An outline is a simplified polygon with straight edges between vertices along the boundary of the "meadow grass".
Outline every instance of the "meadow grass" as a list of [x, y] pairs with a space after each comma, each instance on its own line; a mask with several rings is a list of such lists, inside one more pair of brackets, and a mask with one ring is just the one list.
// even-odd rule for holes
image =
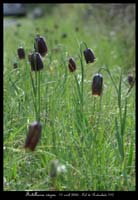
[[[135, 191], [135, 88], [132, 88], [130, 93], [126, 95], [130, 86], [127, 82], [127, 74], [134, 73], [135, 57], [135, 24], [133, 19], [128, 27], [127, 21], [121, 21], [119, 17], [113, 21], [108, 18], [107, 23], [107, 14], [103, 6], [103, 13], [97, 8], [90, 10], [93, 14], [89, 16], [88, 11], [89, 5], [79, 4], [81, 5], [63, 5], [55, 7], [54, 12], [48, 14], [43, 18], [33, 20], [30, 18], [22, 18], [16, 21], [22, 23], [20, 27], [13, 25], [4, 28], [4, 132], [3, 136], [4, 140], [3, 146], [4, 150], [4, 190], [9, 191], [39, 190], [46, 191], [52, 190], [52, 181], [49, 175], [51, 160], [57, 159], [66, 166], [67, 172], [56, 177], [54, 184], [54, 190], [61, 191]], [[35, 80], [35, 72], [31, 72], [31, 68], [27, 56], [30, 51], [33, 51], [34, 45], [34, 39], [37, 33], [45, 37], [48, 48], [48, 54], [43, 59], [44, 69], [39, 72], [38, 79], [39, 92], [38, 99], [34, 98], [34, 91], [32, 81]], [[36, 115], [37, 111], [40, 115], [40, 121], [42, 125], [42, 137], [34, 152], [26, 151], [23, 148], [29, 124], [36, 120]], [[93, 75], [99, 71], [103, 77], [104, 87], [102, 96], [92, 96], [91, 86]], [[83, 41], [88, 47], [93, 49], [96, 57], [96, 62], [88, 64], [86, 64], [82, 53], [86, 46], [80, 47]], [[68, 68], [68, 58], [74, 57], [77, 67], [76, 71], [71, 74]], [[17, 56], [17, 47], [23, 46], [26, 53], [26, 60], [19, 60]], [[13, 62], [15, 61], [19, 64], [17, 69], [13, 69]], [[66, 38], [61, 37], [63, 33], [67, 34]], [[55, 24], [59, 25], [57, 29], [54, 28]], [[77, 26], [79, 31], [74, 31]], [[100, 19], [100, 12], [102, 16]]]

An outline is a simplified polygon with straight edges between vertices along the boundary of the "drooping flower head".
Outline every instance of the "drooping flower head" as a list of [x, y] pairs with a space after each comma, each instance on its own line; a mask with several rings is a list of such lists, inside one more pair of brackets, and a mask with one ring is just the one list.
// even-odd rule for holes
[[41, 55], [40, 54], [36, 52], [37, 53], [32, 53], [29, 57], [31, 58], [29, 58], [31, 66], [31, 70], [34, 71], [38, 71], [43, 69], [43, 63], [41, 57]]
[[42, 127], [40, 123], [41, 122], [33, 122], [33, 123], [29, 125], [29, 128], [27, 136], [25, 143], [24, 148], [28, 148], [33, 151], [34, 151], [37, 144], [38, 143], [41, 136], [41, 131]]
[[24, 59], [25, 57], [25, 52], [23, 47], [19, 47], [17, 50], [17, 52], [19, 59]]
[[132, 75], [128, 75], [128, 82], [130, 86], [133, 86], [135, 81], [134, 76]]
[[101, 96], [102, 95], [103, 85], [103, 79], [102, 75], [97, 73], [97, 74], [94, 75], [92, 82], [92, 95], [96, 95]]
[[47, 54], [48, 50], [45, 39], [44, 37], [37, 35], [35, 39], [35, 42], [34, 47], [37, 53], [38, 51], [43, 58], [46, 54]]
[[86, 48], [84, 52], [83, 51], [85, 59], [87, 64], [90, 63], [92, 63], [96, 60], [93, 50], [89, 49], [91, 48]]
[[68, 67], [70, 71], [70, 72], [74, 72], [76, 69], [76, 64], [74, 59], [72, 58], [69, 59]]

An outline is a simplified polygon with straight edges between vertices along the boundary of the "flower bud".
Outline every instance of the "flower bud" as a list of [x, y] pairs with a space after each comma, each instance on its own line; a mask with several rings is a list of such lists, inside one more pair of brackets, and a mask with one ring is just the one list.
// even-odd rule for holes
[[103, 79], [102, 75], [97, 73], [97, 74], [94, 75], [92, 83], [92, 95], [96, 95], [101, 96], [103, 87]]
[[133, 76], [132, 75], [128, 75], [128, 82], [130, 86], [134, 86], [133, 85], [135, 81]]
[[14, 69], [18, 68], [18, 63], [16, 62], [13, 63], [13, 67]]
[[75, 27], [75, 31], [78, 32], [79, 31], [79, 27]]
[[64, 32], [61, 36], [62, 38], [66, 38], [67, 36], [66, 32], [65, 34]]
[[48, 50], [44, 37], [37, 35], [35, 39], [35, 42], [34, 47], [36, 51], [40, 53], [42, 57], [44, 57], [48, 51]]
[[84, 55], [87, 65], [89, 63], [93, 63], [96, 59], [92, 50], [88, 48], [83, 52], [84, 54]]
[[32, 53], [31, 57], [30, 55], [30, 59], [31, 67], [32, 71], [38, 71], [43, 69], [43, 63], [41, 57], [42, 56], [38, 53]]
[[29, 124], [29, 128], [27, 137], [25, 143], [24, 148], [28, 148], [33, 151], [34, 151], [35, 148], [40, 138], [41, 134], [41, 130], [42, 128], [40, 123], [38, 122], [33, 122], [30, 126]]
[[17, 50], [18, 55], [19, 59], [24, 59], [25, 57], [25, 52], [23, 47], [19, 47]]
[[76, 69], [76, 64], [74, 59], [72, 58], [70, 58], [69, 61], [68, 65], [70, 72], [74, 72]]

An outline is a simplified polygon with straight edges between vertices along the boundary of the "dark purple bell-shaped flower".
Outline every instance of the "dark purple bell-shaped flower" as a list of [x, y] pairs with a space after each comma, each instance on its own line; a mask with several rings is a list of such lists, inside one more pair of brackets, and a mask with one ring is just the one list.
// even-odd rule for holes
[[72, 58], [70, 58], [69, 61], [68, 65], [70, 72], [74, 72], [76, 69], [76, 64], [74, 59]]
[[42, 59], [40, 54], [36, 52], [37, 53], [32, 53], [32, 55], [29, 55], [29, 59], [31, 64], [31, 67], [32, 71], [38, 71], [43, 69], [43, 64]]
[[24, 148], [28, 148], [33, 151], [34, 151], [36, 146], [40, 139], [41, 135], [41, 131], [42, 127], [40, 123], [41, 122], [33, 122], [33, 123], [29, 125], [29, 128], [27, 136], [25, 143]]
[[48, 50], [45, 39], [44, 38], [44, 37], [37, 35], [35, 39], [35, 42], [34, 47], [37, 53], [38, 51], [41, 55], [43, 57], [47, 54]]
[[92, 82], [92, 95], [96, 95], [101, 96], [103, 88], [103, 79], [102, 75], [97, 73], [97, 74], [94, 75]]
[[130, 86], [133, 86], [135, 81], [134, 76], [132, 75], [128, 75], [128, 82]]
[[83, 52], [84, 54], [84, 55], [87, 65], [89, 63], [93, 63], [96, 59], [93, 51], [89, 48], [88, 48]]
[[17, 50], [18, 55], [19, 59], [24, 59], [25, 57], [25, 52], [23, 47], [19, 47]]

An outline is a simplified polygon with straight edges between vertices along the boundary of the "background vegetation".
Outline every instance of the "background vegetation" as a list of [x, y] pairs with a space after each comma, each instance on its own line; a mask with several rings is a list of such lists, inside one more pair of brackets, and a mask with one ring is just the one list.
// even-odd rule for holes
[[[14, 23], [4, 27], [4, 142], [3, 146], [4, 150], [4, 191], [36, 190], [79, 191], [135, 191], [135, 87], [126, 95], [130, 87], [127, 81], [128, 74], [135, 76], [135, 4], [42, 4], [38, 6], [44, 11], [44, 16], [35, 18], [32, 11], [37, 5], [26, 5], [28, 16], [14, 19]], [[41, 93], [41, 110], [40, 115], [42, 127], [42, 137], [34, 152], [25, 151], [23, 148], [29, 124], [35, 121], [35, 111], [33, 103], [33, 92], [30, 77], [30, 72], [31, 68], [28, 59], [28, 53], [34, 50], [34, 39], [37, 33], [46, 38], [46, 42], [48, 47], [48, 54], [43, 58], [44, 68], [40, 73], [41, 77], [40, 83]], [[80, 47], [81, 41], [84, 41], [88, 47], [93, 49], [97, 60], [92, 64], [86, 64], [84, 58], [82, 59], [84, 71], [83, 93], [79, 93], [82, 83], [82, 71], [80, 59]], [[109, 71], [103, 70], [100, 72], [103, 76], [104, 86], [102, 97], [96, 97], [92, 96], [91, 85], [93, 75], [98, 72], [100, 68], [108, 68]], [[66, 167], [66, 172], [56, 176], [54, 184], [49, 174], [50, 170], [50, 161], [57, 159]], [[68, 58], [74, 57], [78, 69], [74, 73], [70, 73], [68, 66]], [[26, 60], [19, 60], [17, 54], [17, 47], [23, 46], [26, 53]], [[13, 66], [13, 62], [17, 62], [18, 67], [14, 70]], [[83, 94], [83, 106], [80, 102]], [[34, 72], [31, 72], [34, 79]], [[5, 21], [10, 19], [4, 18]]]

